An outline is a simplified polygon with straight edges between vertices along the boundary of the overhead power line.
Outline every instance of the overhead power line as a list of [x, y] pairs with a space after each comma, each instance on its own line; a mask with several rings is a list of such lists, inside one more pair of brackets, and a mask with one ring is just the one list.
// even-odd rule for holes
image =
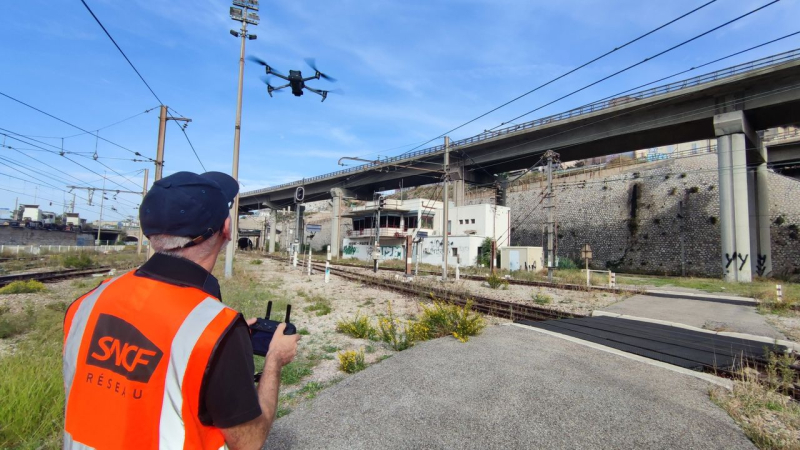
[[84, 0], [81, 0], [82, 3], [95, 20], [115, 46], [148, 89], [152, 94], [158, 101], [160, 105], [164, 104], [147, 82], [138, 70], [130, 60], [125, 53], [110, 34], [102, 23], [99, 19]]
[[[55, 116], [29, 104], [22, 101], [0, 91], [0, 95], [34, 110], [56, 120], [79, 130], [85, 133], [92, 134], [93, 132], [73, 124], [65, 120]], [[102, 137], [97, 136], [99, 139], [136, 155], [146, 158], [154, 163], [155, 160], [135, 151]]]
[[[124, 119], [115, 122], [105, 126], [97, 128], [94, 132], [97, 132], [125, 122], [132, 119], [144, 114], [148, 113], [160, 106], [156, 106], [146, 110], [130, 116]], [[92, 133], [93, 132], [84, 132], [66, 136], [44, 136], [28, 135], [27, 137], [37, 138], [56, 139], [67, 139]]]
[[[201, 166], [206, 173], [207, 171], [194, 147], [185, 130], [185, 127], [177, 123], [177, 121], [173, 121], [177, 124], [185, 137], [190, 147]], [[172, 108], [168, 107], [170, 109], [174, 112], [181, 117], [185, 117], [180, 114]]]
[[490, 129], [494, 130], [502, 126], [514, 121], [571, 96], [586, 89], [618, 75], [647, 62], [683, 46], [713, 32], [751, 15], [780, 1], [781, 0], [772, 0], [772, 1], [704, 32], [662, 51], [626, 67], [598, 80], [573, 91], [514, 118], [504, 122]]
[[704, 4], [641, 35], [585, 63], [562, 74], [500, 105], [480, 115], [417, 146], [406, 152], [410, 152], [424, 145], [451, 133], [488, 115], [516, 101], [573, 73], [622, 49], [674, 23], [698, 11], [715, 2], [717, 0], [712, 0]]

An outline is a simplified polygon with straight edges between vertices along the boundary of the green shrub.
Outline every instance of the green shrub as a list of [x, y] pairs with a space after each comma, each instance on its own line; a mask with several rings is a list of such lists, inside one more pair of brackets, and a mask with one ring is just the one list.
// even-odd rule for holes
[[339, 369], [350, 374], [360, 371], [366, 368], [365, 357], [363, 349], [357, 351], [353, 350], [338, 353], [337, 355], [339, 360]]
[[479, 266], [487, 267], [491, 267], [491, 254], [492, 238], [486, 237], [482, 242], [480, 246], [481, 251], [477, 258], [477, 262]]
[[487, 276], [486, 280], [490, 288], [495, 289], [501, 288], [507, 289], [509, 282], [505, 279], [494, 273]]
[[39, 281], [33, 280], [18, 280], [11, 283], [0, 289], [0, 294], [12, 294], [31, 293], [40, 292], [46, 290], [45, 285]]
[[316, 295], [307, 300], [313, 303], [302, 310], [309, 312], [315, 312], [317, 316], [323, 316], [329, 314], [332, 310], [331, 305], [329, 300], [319, 295]]
[[251, 266], [252, 265], [260, 265], [264, 262], [262, 260], [258, 259], [254, 259], [250, 261]]
[[344, 319], [337, 322], [336, 325], [336, 330], [340, 332], [356, 338], [365, 339], [373, 339], [376, 334], [376, 329], [372, 326], [368, 317], [357, 313], [353, 319], [348, 320]]
[[82, 252], [77, 254], [71, 254], [63, 255], [61, 259], [61, 263], [64, 267], [69, 268], [83, 269], [90, 267], [94, 265], [94, 261], [91, 256], [87, 253]]
[[559, 257], [558, 259], [557, 268], [560, 269], [578, 269], [579, 267], [575, 262], [568, 258], [564, 257]]
[[479, 334], [486, 325], [484, 320], [481, 315], [472, 311], [472, 302], [470, 301], [464, 306], [453, 305], [438, 301], [434, 301], [430, 306], [422, 305], [423, 311], [422, 315], [419, 320], [427, 329], [428, 338], [436, 338], [444, 336], [451, 335], [464, 343], [472, 336]]
[[532, 293], [532, 297], [534, 302], [539, 305], [546, 305], [551, 303], [552, 302], [552, 298], [548, 295], [540, 293]]

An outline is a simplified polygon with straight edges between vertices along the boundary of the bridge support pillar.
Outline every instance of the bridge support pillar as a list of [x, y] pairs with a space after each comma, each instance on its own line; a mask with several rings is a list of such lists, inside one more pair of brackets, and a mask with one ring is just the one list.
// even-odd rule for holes
[[721, 238], [721, 258], [723, 277], [725, 281], [752, 282], [751, 260], [750, 205], [748, 193], [747, 156], [748, 140], [752, 143], [756, 141], [742, 111], [734, 111], [714, 116], [714, 125], [717, 141], [719, 184]]
[[269, 242], [269, 246], [268, 253], [270, 254], [274, 253], [275, 249], [276, 236], [277, 226], [277, 209], [270, 209], [270, 219]]
[[754, 208], [756, 235], [753, 241], [757, 246], [751, 248], [757, 248], [752, 266], [755, 273], [759, 276], [767, 276], [771, 274], [772, 270], [771, 242], [770, 227], [769, 194], [767, 160], [766, 148], [761, 144], [760, 149], [763, 160], [758, 165], [754, 174], [755, 203]]

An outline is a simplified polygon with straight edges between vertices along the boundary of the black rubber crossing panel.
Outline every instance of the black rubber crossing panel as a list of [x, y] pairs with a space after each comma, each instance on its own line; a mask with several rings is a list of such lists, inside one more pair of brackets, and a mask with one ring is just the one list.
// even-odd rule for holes
[[601, 316], [574, 319], [552, 320], [538, 322], [523, 320], [519, 323], [603, 345], [634, 354], [695, 370], [711, 370], [715, 369], [728, 370], [740, 367], [743, 361], [765, 360], [765, 355], [769, 350], [784, 351], [786, 347], [738, 338], [722, 336], [665, 325], [612, 317]]

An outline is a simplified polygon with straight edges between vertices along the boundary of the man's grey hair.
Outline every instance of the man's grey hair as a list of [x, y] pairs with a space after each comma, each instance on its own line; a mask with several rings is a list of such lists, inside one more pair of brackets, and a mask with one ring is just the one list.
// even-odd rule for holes
[[206, 258], [214, 251], [214, 247], [218, 240], [222, 238], [221, 233], [217, 232], [208, 239], [197, 245], [186, 248], [180, 248], [192, 240], [189, 238], [162, 234], [158, 235], [154, 235], [149, 238], [150, 244], [155, 252], [179, 257], [197, 262]]

